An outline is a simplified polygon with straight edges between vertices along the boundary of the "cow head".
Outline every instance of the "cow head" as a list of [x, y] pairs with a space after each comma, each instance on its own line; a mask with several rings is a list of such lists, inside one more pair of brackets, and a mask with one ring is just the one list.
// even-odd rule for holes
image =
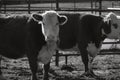
[[42, 24], [42, 31], [45, 37], [46, 42], [47, 41], [52, 41], [50, 40], [54, 41], [57, 41], [58, 39], [59, 29], [59, 25], [63, 25], [67, 20], [67, 17], [66, 16], [62, 16], [60, 15], [55, 11], [46, 11], [45, 13], [41, 14], [32, 14], [33, 19], [36, 21], [40, 24]]
[[57, 47], [56, 43], [58, 39], [59, 35], [59, 25], [63, 25], [67, 20], [67, 17], [66, 16], [62, 16], [57, 13], [58, 12], [52, 11], [46, 11], [45, 13], [41, 14], [32, 14], [32, 18], [40, 24], [42, 25], [42, 32], [45, 37], [45, 39], [47, 43], [47, 44], [43, 46], [41, 50], [39, 52], [38, 57], [38, 61], [43, 63], [46, 64], [50, 61], [54, 52]]
[[117, 15], [111, 12], [112, 13], [110, 13], [104, 18], [108, 21], [111, 21], [109, 22], [110, 28], [109, 30], [111, 31], [108, 31], [107, 35], [106, 33], [107, 38], [114, 39], [120, 39], [120, 21], [117, 17]]

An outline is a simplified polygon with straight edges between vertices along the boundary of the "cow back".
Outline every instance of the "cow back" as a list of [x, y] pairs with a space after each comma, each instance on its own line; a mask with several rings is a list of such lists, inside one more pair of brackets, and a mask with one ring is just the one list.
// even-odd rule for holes
[[16, 15], [14, 16], [8, 16], [0, 17], [0, 54], [4, 55], [3, 56], [16, 58], [17, 56], [21, 57], [23, 53], [24, 54], [25, 52], [25, 46], [27, 33], [26, 35], [27, 30], [26, 32], [26, 27], [27, 21], [29, 17], [24, 15], [25, 16], [20, 16]]
[[60, 37], [59, 45], [58, 45], [60, 49], [68, 49], [74, 47], [76, 45], [77, 37], [78, 30], [79, 24], [79, 18], [80, 14], [76, 13], [61, 13], [61, 15], [63, 15], [67, 16], [68, 20], [67, 23], [61, 26], [60, 25], [59, 39]]
[[26, 14], [20, 14], [22, 15], [14, 14], [16, 15], [4, 16], [5, 17], [1, 16], [0, 19], [0, 54], [9, 58], [18, 58], [23, 57], [23, 55], [27, 52], [32, 50], [35, 51], [39, 51], [44, 44], [45, 44], [45, 40], [44, 36], [42, 32], [41, 24], [38, 24], [38, 22], [34, 21], [32, 17], [30, 16], [32, 15]]

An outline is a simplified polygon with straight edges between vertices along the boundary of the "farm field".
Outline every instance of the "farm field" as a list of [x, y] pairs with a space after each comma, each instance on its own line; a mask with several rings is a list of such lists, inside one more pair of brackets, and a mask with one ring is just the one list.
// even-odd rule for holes
[[[100, 55], [96, 57], [93, 63], [93, 67], [92, 67], [96, 75], [100, 76], [99, 77], [98, 79], [90, 78], [83, 79], [83, 78], [79, 76], [83, 73], [84, 69], [83, 62], [82, 64], [81, 58], [80, 56], [76, 57], [69, 57], [68, 61], [68, 65], [65, 65], [63, 57], [61, 57], [60, 62], [59, 61], [60, 65], [61, 66], [57, 67], [55, 66], [54, 59], [52, 60], [51, 65], [51, 69], [49, 70], [50, 72], [50, 80], [120, 80], [120, 56], [116, 55], [106, 55], [102, 56]], [[24, 58], [17, 60], [3, 59], [2, 62], [2, 70], [3, 74], [7, 79], [8, 80], [30, 80], [31, 72], [29, 68], [29, 67], [28, 63], [27, 58]], [[39, 79], [42, 80], [42, 69], [43, 68], [39, 67], [38, 76], [39, 74]]]

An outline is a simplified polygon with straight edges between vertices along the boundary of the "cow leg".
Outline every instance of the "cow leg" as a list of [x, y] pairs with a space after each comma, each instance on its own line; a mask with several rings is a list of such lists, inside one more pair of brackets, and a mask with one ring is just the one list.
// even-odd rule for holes
[[94, 74], [93, 70], [92, 69], [92, 63], [94, 59], [94, 57], [90, 57], [89, 55], [89, 73], [90, 73], [92, 77], [98, 78], [98, 76]]
[[0, 54], [0, 75], [2, 75], [1, 67], [1, 63], [2, 57]]
[[[32, 80], [37, 80], [37, 73], [38, 65], [37, 60], [37, 56], [33, 55], [29, 55], [28, 53], [27, 57], [28, 56], [29, 63], [32, 74]], [[33, 54], [35, 54], [34, 52]]]
[[1, 68], [1, 64], [2, 56], [0, 54], [0, 80], [6, 80], [6, 79], [2, 74]]
[[81, 55], [82, 61], [85, 67], [85, 71], [86, 73], [89, 69], [88, 66], [88, 62], [89, 62], [87, 50], [83, 48], [80, 46], [79, 47]]
[[85, 73], [84, 73], [80, 76], [85, 76], [90, 77], [88, 76], [94, 77], [93, 73], [94, 75], [94, 73], [91, 68], [93, 59], [89, 59], [88, 50], [87, 52], [86, 46], [83, 46], [86, 44], [81, 45], [83, 44], [78, 45], [78, 46], [80, 50], [82, 60], [85, 67]]
[[92, 63], [94, 58], [89, 56], [89, 72], [92, 73], [93, 73], [92, 67]]
[[46, 64], [44, 64], [43, 76], [44, 76], [43, 80], [49, 80], [48, 77], [49, 77], [48, 72], [50, 68], [50, 62]]

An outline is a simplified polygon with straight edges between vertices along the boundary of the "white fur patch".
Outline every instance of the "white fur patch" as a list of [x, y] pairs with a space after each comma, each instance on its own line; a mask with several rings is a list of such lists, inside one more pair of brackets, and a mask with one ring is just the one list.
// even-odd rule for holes
[[120, 25], [116, 30], [115, 28], [111, 26], [111, 33], [107, 34], [107, 37], [110, 39], [120, 39]]
[[[47, 42], [48, 38], [55, 40], [56, 41], [57, 41], [57, 37], [59, 33], [59, 24], [58, 17], [58, 13], [54, 11], [47, 11], [41, 16], [43, 16], [43, 20], [41, 21], [45, 24], [43, 25], [42, 23], [42, 31], [45, 37], [45, 38]], [[53, 37], [54, 37], [55, 38], [53, 38]], [[52, 38], [51, 38], [51, 37], [52, 37]]]
[[50, 61], [52, 57], [55, 52], [56, 47], [56, 43], [54, 42], [48, 42], [47, 45], [43, 46], [41, 50], [39, 52], [37, 60], [38, 58], [38, 62], [40, 62], [44, 64], [47, 64], [49, 61], [50, 63]]
[[87, 51], [90, 53], [88, 54], [92, 57], [95, 57], [100, 50], [100, 48], [97, 48], [95, 45], [95, 43], [92, 43], [92, 42], [88, 44]]
[[[111, 12], [112, 13], [109, 13], [106, 17], [107, 20], [109, 20], [110, 18], [111, 22], [111, 32], [108, 34], [107, 35], [108, 38], [113, 39], [120, 39], [120, 20], [118, 16], [117, 18], [117, 15]], [[113, 25], [113, 24], [117, 24], [118, 26], [116, 29]]]

